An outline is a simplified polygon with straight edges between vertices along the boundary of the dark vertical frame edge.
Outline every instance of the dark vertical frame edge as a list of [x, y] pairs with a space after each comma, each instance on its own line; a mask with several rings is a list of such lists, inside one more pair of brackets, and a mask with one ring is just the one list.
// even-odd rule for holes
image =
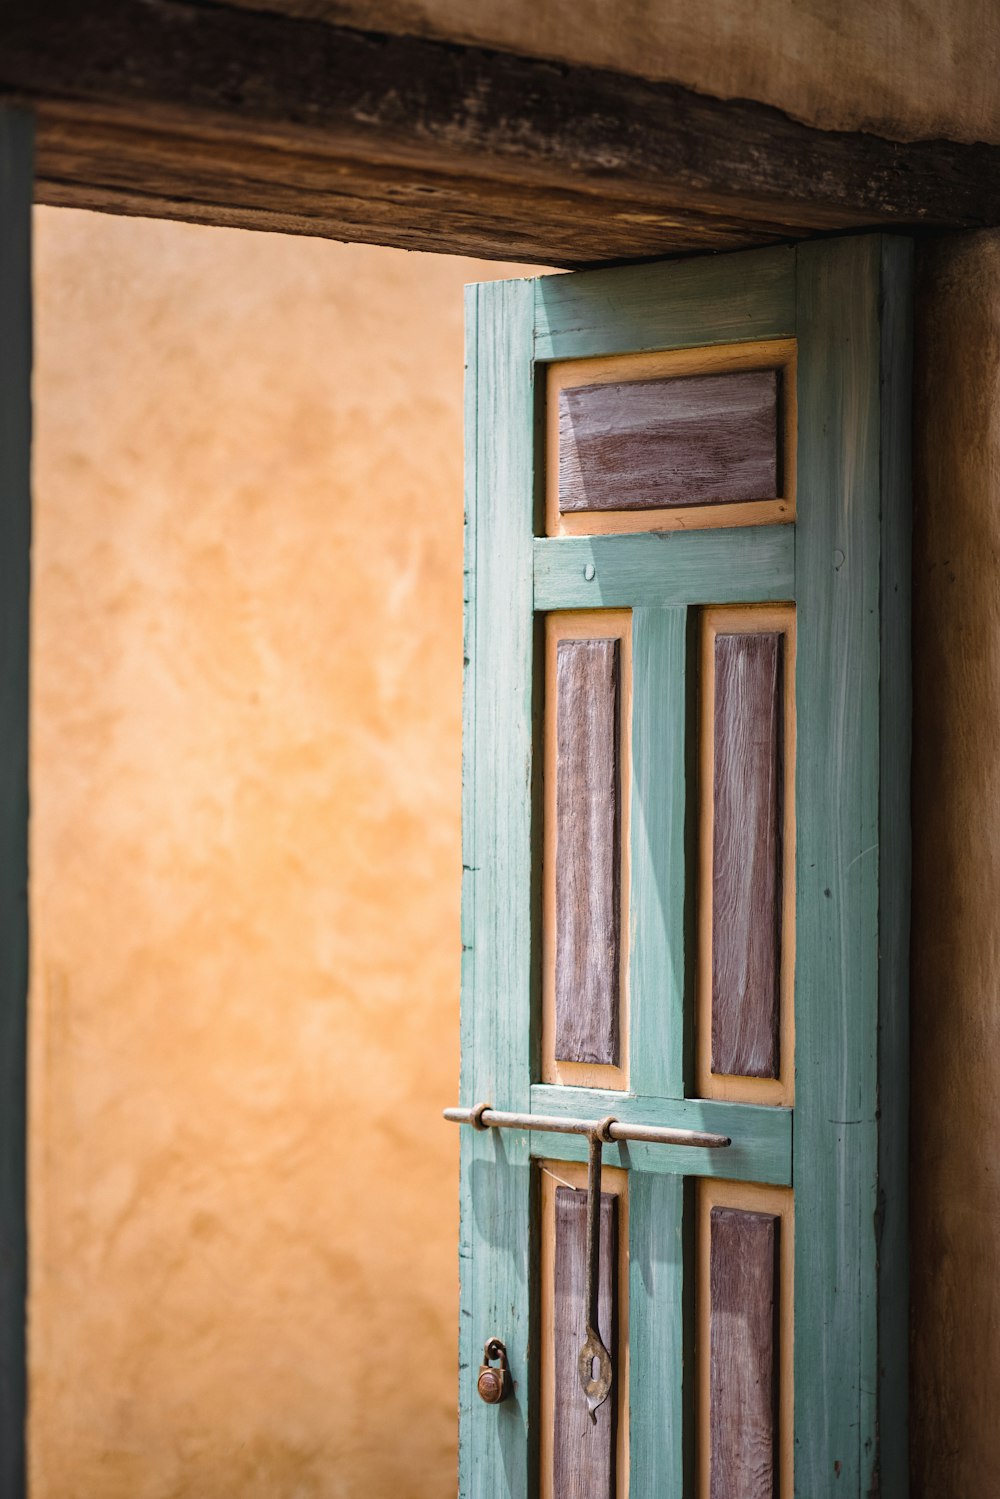
[[701, 757], [702, 633], [703, 607], [689, 607], [686, 612], [686, 651], [684, 750], [685, 773], [684, 846], [684, 993], [683, 1016], [683, 1073], [686, 1094], [696, 1095], [696, 1031], [699, 951], [698, 928], [701, 879], [700, 810], [703, 793]]
[[909, 1491], [908, 1413], [909, 1357], [908, 1169], [909, 1061], [909, 944], [911, 864], [910, 775], [912, 724], [911, 604], [912, 508], [911, 412], [912, 401], [914, 245], [908, 237], [881, 237], [881, 575], [880, 766], [879, 1008], [878, 1047], [879, 1190], [876, 1229], [878, 1289], [878, 1499], [905, 1499]]
[[0, 1491], [6, 1499], [21, 1499], [26, 1487], [25, 1419], [27, 1413], [26, 1322], [27, 1273], [26, 1154], [28, 964], [29, 661], [31, 508], [31, 211], [33, 192], [33, 118], [25, 112], [0, 110], [0, 676]]

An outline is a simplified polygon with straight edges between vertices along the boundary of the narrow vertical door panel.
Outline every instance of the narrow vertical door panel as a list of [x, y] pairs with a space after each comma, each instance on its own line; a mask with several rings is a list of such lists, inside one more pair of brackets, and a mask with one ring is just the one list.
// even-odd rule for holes
[[779, 988], [781, 917], [781, 885], [783, 636], [778, 632], [715, 635], [715, 670], [712, 883], [712, 1072], [775, 1079], [779, 1073]]
[[599, 1301], [600, 1332], [612, 1355], [614, 1371], [610, 1398], [597, 1410], [597, 1424], [590, 1422], [577, 1363], [586, 1332], [587, 1163], [563, 1160], [545, 1161], [539, 1169], [539, 1443], [536, 1499], [607, 1499], [629, 1499], [628, 1447], [630, 1438], [630, 1295], [628, 1241], [630, 1214], [630, 1182], [627, 1172], [609, 1165], [602, 1172]]
[[796, 605], [788, 604], [710, 606], [700, 612], [699, 876], [696, 1047], [696, 1084], [701, 1096], [758, 1104], [791, 1106], [795, 1091], [796, 815]]
[[[586, 1335], [586, 1298], [587, 1192], [560, 1185], [555, 1192], [553, 1307], [554, 1395], [553, 1422], [553, 1499], [616, 1499], [616, 1428], [617, 1394], [613, 1386], [610, 1398], [596, 1411], [596, 1424], [590, 1420], [578, 1375], [578, 1355]], [[617, 1343], [617, 1284], [618, 1200], [612, 1193], [601, 1193], [600, 1331], [607, 1348], [615, 1350]]]
[[544, 675], [541, 957], [542, 961], [541, 1074], [544, 1082], [621, 1090], [628, 1085], [630, 860], [632, 724], [632, 612], [597, 609], [547, 613], [544, 626]]
[[560, 640], [557, 647], [557, 765], [556, 974], [555, 1053], [558, 1060], [616, 1065], [619, 1060], [619, 863], [620, 833], [618, 739], [620, 659], [618, 639]]
[[777, 1492], [777, 1406], [778, 1366], [777, 1347], [779, 1282], [778, 1259], [780, 1220], [779, 1216], [724, 1206], [713, 1206], [710, 1221], [710, 1499], [773, 1499]]
[[795, 1346], [795, 1205], [790, 1188], [705, 1179], [696, 1188], [697, 1289], [696, 1300], [697, 1396], [697, 1499], [791, 1499], [794, 1489], [795, 1455], [794, 1384], [799, 1363], [810, 1355]]

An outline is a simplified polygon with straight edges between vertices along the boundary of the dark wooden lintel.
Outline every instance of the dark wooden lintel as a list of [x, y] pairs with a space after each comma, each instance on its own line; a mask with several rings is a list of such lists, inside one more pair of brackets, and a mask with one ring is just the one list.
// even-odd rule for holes
[[35, 108], [38, 118], [38, 194], [39, 201], [570, 266], [760, 244], [824, 232], [887, 226], [978, 227], [1000, 222], [1000, 147], [932, 141], [904, 144], [869, 135], [819, 131], [755, 102], [716, 100], [673, 85], [416, 38], [365, 34], [319, 21], [180, 0], [8, 0], [0, 14], [0, 93]]

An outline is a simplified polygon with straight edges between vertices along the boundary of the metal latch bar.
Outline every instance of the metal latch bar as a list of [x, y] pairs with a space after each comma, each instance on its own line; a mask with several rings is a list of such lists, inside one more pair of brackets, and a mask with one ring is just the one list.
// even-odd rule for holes
[[471, 1108], [454, 1107], [445, 1109], [442, 1114], [446, 1120], [484, 1130], [491, 1128], [506, 1128], [551, 1133], [577, 1134], [590, 1137], [603, 1125], [605, 1131], [602, 1138], [608, 1142], [628, 1141], [663, 1145], [718, 1149], [729, 1147], [732, 1143], [731, 1137], [709, 1132], [622, 1122], [612, 1117], [604, 1121], [510, 1112], [493, 1109], [489, 1103], [481, 1103]]

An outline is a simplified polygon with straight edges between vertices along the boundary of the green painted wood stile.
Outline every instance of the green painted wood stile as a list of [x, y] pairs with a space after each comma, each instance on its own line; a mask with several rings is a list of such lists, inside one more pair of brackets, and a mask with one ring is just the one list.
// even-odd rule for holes
[[[466, 806], [463, 853], [465, 871], [463, 929], [465, 994], [476, 997], [463, 1008], [462, 1096], [509, 1099], [511, 1108], [528, 1110], [532, 1075], [533, 896], [532, 851], [534, 648], [531, 554], [534, 483], [534, 402], [531, 346], [533, 301], [530, 283], [512, 281], [470, 293], [470, 382], [475, 413], [469, 424], [473, 451], [467, 500], [471, 519], [466, 570], [476, 598], [466, 634]], [[531, 1382], [528, 1364], [534, 1222], [528, 1136], [462, 1131], [462, 1380], [461, 1453], [463, 1492], [473, 1499], [493, 1499], [500, 1473], [511, 1497], [526, 1495], [533, 1443]], [[506, 1343], [516, 1394], [494, 1410], [475, 1399], [475, 1376], [484, 1340], [495, 1332]]]
[[630, 975], [637, 991], [650, 1001], [638, 1006], [632, 1024], [631, 1087], [636, 1094], [679, 1099], [684, 1094], [687, 913], [684, 880], [675, 876], [685, 865], [688, 799], [686, 794], [687, 630], [687, 609], [642, 607], [633, 609], [633, 663]]
[[[605, 1161], [629, 1171], [629, 1479], [633, 1496], [694, 1499], [695, 1177], [794, 1188], [794, 1495], [902, 1498], [906, 1491], [906, 1151], [909, 672], [908, 625], [908, 419], [911, 247], [905, 239], [867, 236], [783, 249], [470, 288], [468, 318], [462, 1101], [522, 1112], [709, 1129], [733, 1137], [729, 1151], [637, 1144], [608, 1146]], [[697, 792], [696, 610], [722, 604], [794, 603], [797, 617], [795, 1108], [695, 1097], [693, 1065]], [[782, 338], [797, 339], [797, 516], [794, 523], [670, 534], [552, 538], [541, 535], [545, 361]], [[540, 1070], [542, 625], [546, 610], [632, 610], [632, 751], [628, 1093], [542, 1082]], [[539, 1198], [532, 1162], [585, 1159], [586, 1140], [566, 1134], [462, 1130], [461, 1495], [524, 1499], [538, 1492]], [[475, 1376], [484, 1340], [494, 1333], [507, 1343], [516, 1396], [493, 1409], [475, 1399]]]
[[849, 1494], [895, 1496], [906, 1493], [906, 1175], [909, 713], [908, 490], [911, 245], [905, 241], [867, 236], [798, 250], [799, 426], [799, 513], [796, 551], [798, 618], [797, 894], [795, 1187], [796, 1191], [796, 1493], [826, 1493], [834, 1476]]
[[28, 854], [28, 698], [30, 557], [31, 327], [30, 225], [33, 188], [31, 118], [14, 111], [0, 111], [0, 1494], [17, 1499], [25, 1492], [26, 1341], [25, 1336], [27, 1270], [26, 1177], [26, 1055], [28, 956], [27, 866]]

